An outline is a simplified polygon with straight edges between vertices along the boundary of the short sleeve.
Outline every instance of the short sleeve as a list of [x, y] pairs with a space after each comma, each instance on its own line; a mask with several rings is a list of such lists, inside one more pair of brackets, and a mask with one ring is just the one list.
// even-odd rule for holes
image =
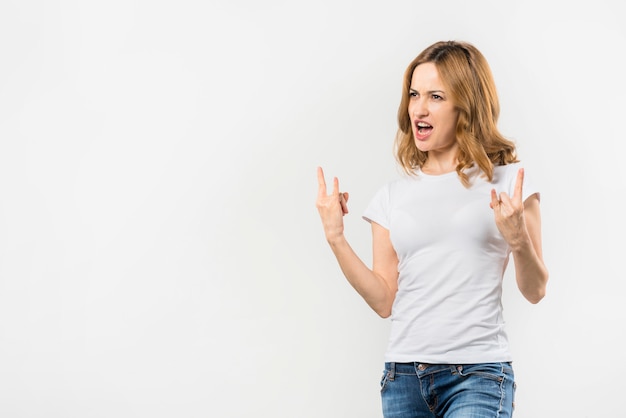
[[363, 214], [363, 219], [369, 222], [374, 222], [389, 230], [389, 217], [390, 199], [389, 186], [388, 184], [379, 189], [378, 191], [374, 196], [365, 210]]

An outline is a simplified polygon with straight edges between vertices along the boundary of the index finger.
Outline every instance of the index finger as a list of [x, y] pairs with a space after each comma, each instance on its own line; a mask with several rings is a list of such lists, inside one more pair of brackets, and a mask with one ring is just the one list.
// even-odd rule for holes
[[321, 196], [326, 196], [326, 184], [323, 171], [321, 167], [317, 167], [318, 188], [318, 195]]
[[517, 175], [514, 192], [514, 199], [519, 199], [521, 202], [522, 198], [523, 187], [524, 173], [524, 169], [520, 168]]

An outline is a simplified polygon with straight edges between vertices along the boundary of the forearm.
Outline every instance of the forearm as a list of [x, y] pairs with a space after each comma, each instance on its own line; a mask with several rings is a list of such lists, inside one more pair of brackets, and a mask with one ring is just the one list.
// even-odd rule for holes
[[538, 303], [545, 295], [549, 275], [542, 259], [533, 246], [532, 240], [528, 238], [519, 241], [512, 252], [515, 268], [516, 279], [519, 290], [528, 301], [534, 304]]
[[354, 251], [343, 235], [330, 240], [329, 238], [328, 242], [333, 252], [344, 275], [351, 285], [374, 311], [383, 318], [390, 316], [392, 306], [396, 291], [389, 286], [382, 276], [366, 266]]

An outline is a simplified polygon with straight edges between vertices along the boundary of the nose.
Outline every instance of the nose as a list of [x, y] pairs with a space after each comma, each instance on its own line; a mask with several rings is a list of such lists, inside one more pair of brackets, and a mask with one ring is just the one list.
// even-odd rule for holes
[[421, 98], [415, 98], [411, 104], [411, 115], [414, 117], [420, 118], [428, 115], [428, 110], [427, 101]]

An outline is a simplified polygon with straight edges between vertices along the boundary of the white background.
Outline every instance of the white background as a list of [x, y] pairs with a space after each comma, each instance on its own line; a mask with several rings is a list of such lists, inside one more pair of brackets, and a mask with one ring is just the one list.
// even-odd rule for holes
[[402, 74], [410, 60], [433, 41], [455, 39], [473, 42], [490, 61], [501, 98], [501, 132], [518, 143], [520, 157], [541, 188], [545, 258], [551, 275], [547, 297], [538, 305], [528, 304], [514, 287], [512, 274], [507, 273], [504, 304], [517, 375], [517, 418], [618, 416], [623, 409], [624, 341], [624, 182], [625, 56], [626, 31], [617, 1], [358, 1], [200, 0], [2, 1], [0, 5], [0, 416], [10, 418], [173, 417], [380, 418], [378, 386], [389, 324], [370, 310], [343, 278], [324, 239], [315, 204], [317, 189], [315, 170], [319, 164], [351, 194], [346, 235], [367, 264], [370, 260], [370, 228], [360, 215], [378, 187], [398, 173], [392, 153]]

